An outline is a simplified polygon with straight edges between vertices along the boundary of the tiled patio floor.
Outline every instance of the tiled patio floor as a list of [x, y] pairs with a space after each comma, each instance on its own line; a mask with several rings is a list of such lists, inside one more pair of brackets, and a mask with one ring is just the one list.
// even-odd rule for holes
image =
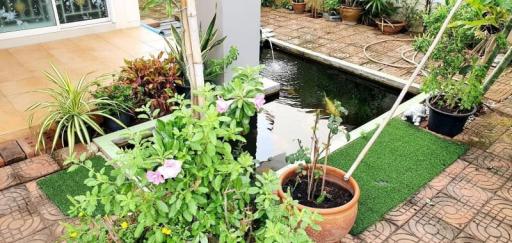
[[24, 110], [36, 101], [40, 101], [44, 96], [30, 91], [37, 89], [49, 87], [50, 83], [44, 78], [43, 71], [50, 69], [50, 63], [69, 73], [70, 77], [77, 78], [84, 74], [91, 73], [90, 78], [115, 71], [122, 65], [125, 58], [133, 58], [156, 53], [164, 48], [165, 44], [160, 36], [143, 28], [134, 28], [95, 34], [32, 45], [6, 49], [0, 49], [0, 115], [0, 142], [24, 135], [27, 131], [28, 124], [27, 119], [29, 114]]

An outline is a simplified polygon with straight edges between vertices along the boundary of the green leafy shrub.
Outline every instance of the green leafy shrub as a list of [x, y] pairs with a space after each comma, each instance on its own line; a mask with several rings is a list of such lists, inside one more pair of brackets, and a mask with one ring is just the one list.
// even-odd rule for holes
[[[135, 145], [133, 150], [125, 151], [120, 158], [106, 163], [115, 167], [110, 177], [104, 170], [95, 170], [88, 161], [79, 160], [70, 167], [71, 171], [81, 166], [90, 170], [89, 177], [84, 183], [92, 188], [84, 195], [71, 198], [75, 206], [70, 210], [71, 215], [79, 216], [81, 223], [77, 225], [66, 225], [68, 240], [84, 242], [105, 242], [114, 237], [125, 242], [207, 242], [214, 239], [219, 242], [288, 242], [292, 240], [298, 242], [310, 242], [305, 230], [308, 226], [318, 230], [314, 222], [322, 219], [308, 210], [298, 210], [295, 202], [288, 200], [281, 202], [274, 192], [279, 186], [276, 175], [272, 173], [255, 176], [253, 159], [248, 153], [242, 153], [237, 157], [233, 156], [231, 142], [243, 142], [242, 131], [232, 113], [218, 111], [214, 89], [208, 85], [207, 90], [199, 93], [205, 96], [205, 104], [199, 107], [190, 105], [189, 100], [183, 100], [181, 96], [175, 97], [171, 102], [177, 106], [167, 121], [157, 120], [153, 138], [143, 140], [140, 135], [135, 134], [130, 142]], [[101, 216], [91, 216], [99, 205], [103, 205], [106, 215]], [[202, 120], [194, 117], [194, 110], [202, 113]], [[254, 75], [253, 71], [240, 71], [241, 75]], [[249, 81], [256, 78], [246, 77]], [[112, 223], [106, 225], [105, 220]]]
[[161, 115], [170, 113], [172, 107], [166, 102], [175, 95], [175, 83], [181, 83], [182, 81], [179, 75], [180, 71], [180, 67], [173, 56], [163, 57], [164, 52], [160, 52], [157, 56], [153, 56], [149, 58], [137, 58], [133, 60], [125, 60], [125, 66], [123, 66], [119, 76], [118, 82], [121, 84], [130, 86], [132, 90], [132, 94], [136, 107], [140, 107], [150, 102], [153, 109], [158, 109], [161, 111]]
[[[104, 99], [113, 101], [120, 106], [104, 105], [100, 106], [104, 111], [110, 115], [117, 115], [121, 112], [127, 112], [131, 113], [135, 108], [135, 104], [134, 100], [132, 96], [132, 88], [127, 85], [122, 85], [115, 82], [113, 85], [107, 86], [97, 88], [92, 94], [96, 99]], [[100, 85], [99, 83], [96, 85]]]

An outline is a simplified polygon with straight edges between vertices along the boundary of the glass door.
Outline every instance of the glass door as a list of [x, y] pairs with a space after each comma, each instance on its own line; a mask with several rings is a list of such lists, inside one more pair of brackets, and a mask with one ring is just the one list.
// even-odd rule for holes
[[52, 0], [0, 0], [0, 33], [24, 30], [53, 26], [57, 25], [54, 15]]
[[108, 19], [108, 10], [106, 0], [56, 0], [56, 9], [60, 24], [67, 24], [81, 22], [82, 25], [86, 22], [94, 22], [92, 21], [96, 22], [103, 20]]
[[51, 29], [51, 31], [55, 31], [64, 28], [97, 23], [109, 21], [108, 0], [0, 0], [0, 33], [14, 32], [18, 31], [38, 33], [47, 31], [41, 28]]

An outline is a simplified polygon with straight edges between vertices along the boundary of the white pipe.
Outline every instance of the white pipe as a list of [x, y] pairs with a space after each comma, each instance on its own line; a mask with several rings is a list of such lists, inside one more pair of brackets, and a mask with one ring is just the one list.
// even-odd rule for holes
[[393, 117], [398, 107], [407, 93], [409, 88], [413, 83], [416, 78], [428, 60], [433, 51], [440, 41], [450, 22], [457, 10], [461, 5], [464, 0], [457, 0], [457, 1], [447, 17], [436, 37], [423, 58], [409, 79], [407, 83], [403, 88], [399, 96], [395, 102], [393, 106], [389, 112], [388, 116], [380, 125], [377, 130], [373, 135], [370, 140], [363, 149], [349, 170], [343, 178], [348, 181], [368, 152], [382, 132], [385, 127], [388, 123]]

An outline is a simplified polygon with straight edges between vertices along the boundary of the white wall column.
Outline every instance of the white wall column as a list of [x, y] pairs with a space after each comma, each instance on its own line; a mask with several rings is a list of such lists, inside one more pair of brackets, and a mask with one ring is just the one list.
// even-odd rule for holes
[[116, 25], [116, 28], [123, 28], [134, 27], [140, 25], [140, 21], [139, 4], [138, 0], [110, 0], [110, 5], [111, 9], [110, 13], [112, 22]]
[[218, 37], [227, 36], [223, 44], [216, 49], [212, 54], [214, 58], [224, 57], [227, 54], [231, 46], [235, 46], [239, 51], [239, 56], [237, 61], [230, 66], [220, 81], [226, 82], [230, 80], [232, 76], [232, 68], [239, 66], [243, 67], [250, 66], [254, 66], [259, 64], [260, 23], [260, 0], [196, 0], [199, 23], [202, 30], [205, 30], [214, 14], [216, 8], [217, 14], [217, 19]]

